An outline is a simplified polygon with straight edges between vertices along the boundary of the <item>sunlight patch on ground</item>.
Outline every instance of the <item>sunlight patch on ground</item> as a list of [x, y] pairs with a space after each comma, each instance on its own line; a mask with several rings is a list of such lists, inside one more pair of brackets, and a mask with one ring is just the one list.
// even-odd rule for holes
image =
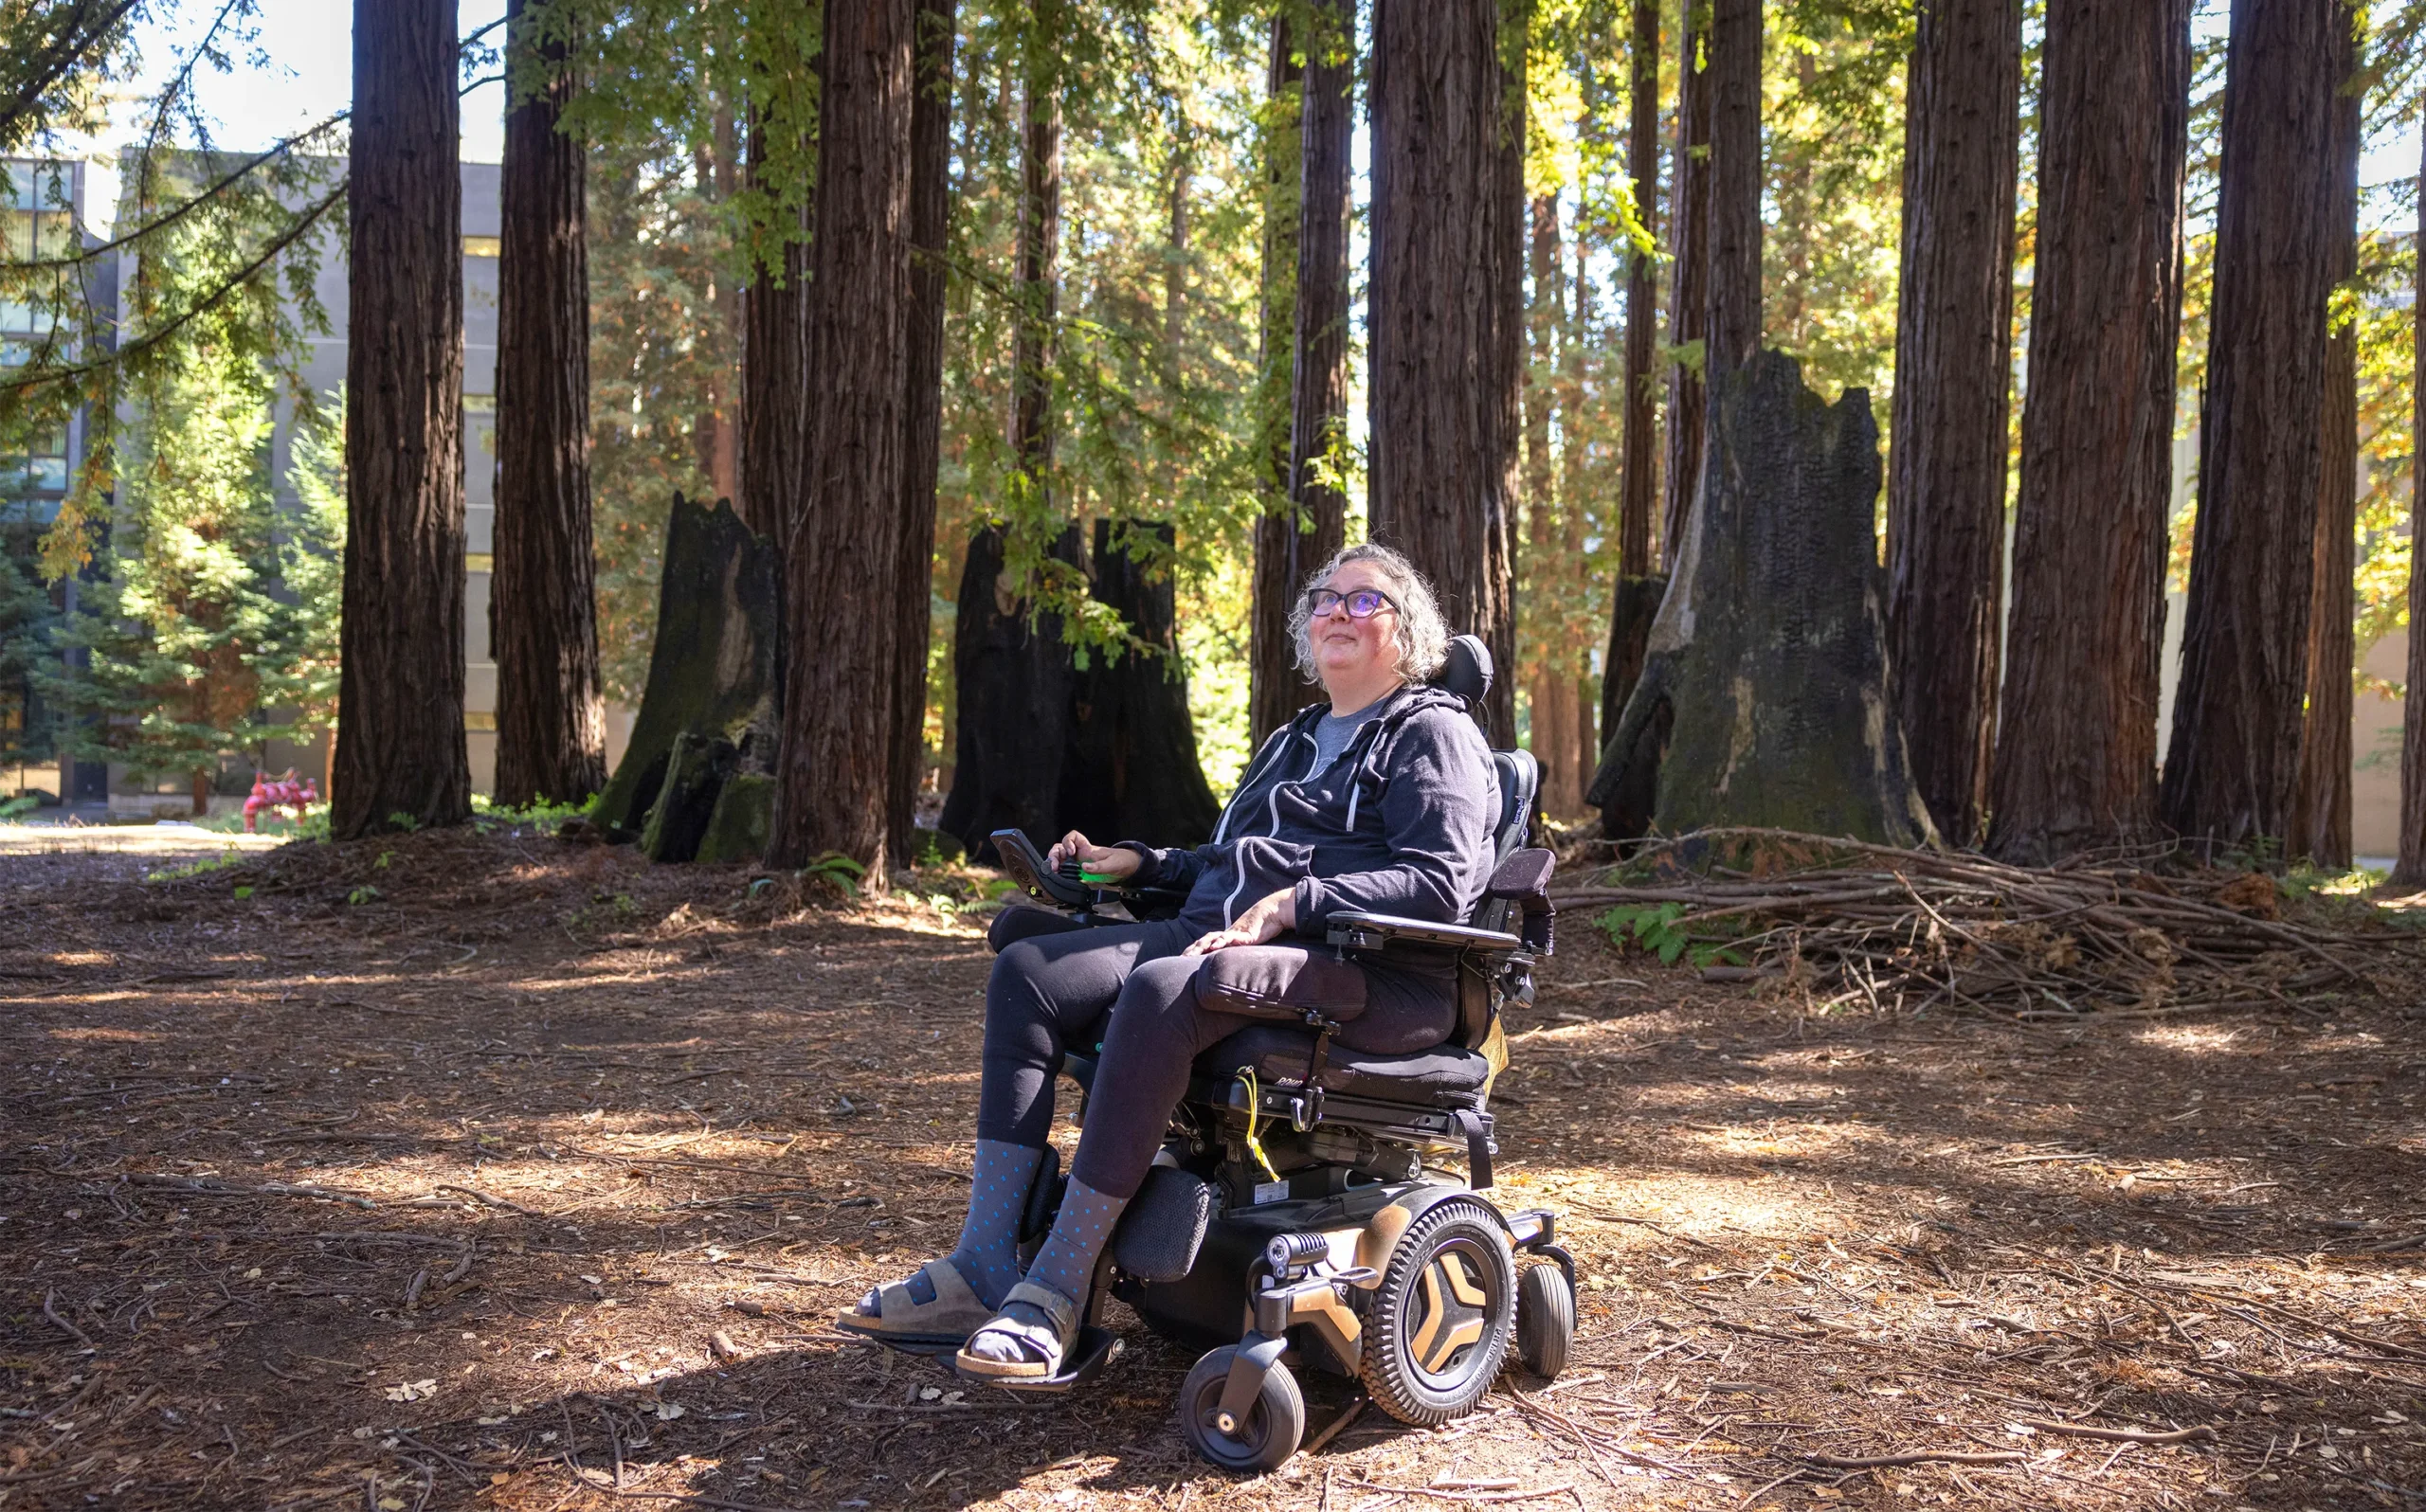
[[167, 1037], [157, 1033], [121, 1028], [98, 1026], [71, 1027], [53, 1027], [46, 1032], [49, 1037], [68, 1041], [96, 1042], [145, 1042], [157, 1041]]
[[224, 834], [197, 829], [151, 826], [69, 827], [0, 824], [0, 856], [82, 854], [115, 854], [167, 856], [172, 855], [215, 855], [229, 850], [251, 852], [271, 850], [289, 842], [291, 836]]
[[2238, 1048], [2242, 1040], [2243, 1030], [2200, 1024], [2177, 1024], [2150, 1027], [2137, 1031], [2130, 1036], [2136, 1044], [2196, 1055], [2220, 1053]]

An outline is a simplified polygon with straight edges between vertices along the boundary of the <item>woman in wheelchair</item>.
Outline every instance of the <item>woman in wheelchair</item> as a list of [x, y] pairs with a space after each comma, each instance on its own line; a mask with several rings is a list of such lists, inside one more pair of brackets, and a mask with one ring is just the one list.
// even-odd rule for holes
[[[1254, 1021], [1315, 1010], [1338, 1025], [1338, 1044], [1385, 1054], [1427, 1049], [1448, 1038], [1455, 1016], [1455, 965], [1360, 964], [1317, 945], [1333, 912], [1363, 910], [1457, 924], [1481, 898], [1492, 866], [1497, 786], [1485, 739], [1456, 695], [1426, 685], [1444, 658], [1449, 633], [1428, 584], [1398, 551], [1369, 544], [1342, 550], [1313, 578], [1291, 617], [1298, 665], [1327, 694], [1263, 743], [1207, 845], [1191, 851], [1099, 844], [1073, 831], [1050, 850], [1053, 865], [1077, 860], [1090, 881], [1183, 891], [1187, 901], [1176, 919], [1029, 935], [1002, 949], [988, 981], [972, 1197], [957, 1248], [902, 1282], [878, 1287], [839, 1321], [848, 1330], [902, 1342], [958, 1344], [963, 1374], [1011, 1380], [1055, 1377], [1072, 1344], [1098, 1255], [1154, 1161], [1197, 1054]], [[1066, 1049], [1092, 1050], [1099, 1033], [1103, 1048], [1067, 1194], [1043, 1247], [1022, 1276], [1017, 1230], [1049, 1135], [1055, 1074]]]

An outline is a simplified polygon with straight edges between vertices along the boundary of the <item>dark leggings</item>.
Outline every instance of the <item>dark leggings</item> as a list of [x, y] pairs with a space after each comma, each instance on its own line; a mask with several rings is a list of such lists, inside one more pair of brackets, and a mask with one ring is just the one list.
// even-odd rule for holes
[[1100, 1023], [1103, 1048], [1073, 1170], [1074, 1179], [1114, 1198], [1132, 1197], [1154, 1159], [1197, 1054], [1257, 1020], [1295, 1019], [1301, 1009], [1314, 1007], [1342, 1026], [1337, 1044], [1391, 1054], [1429, 1048], [1446, 1038], [1454, 1017], [1451, 976], [1372, 969], [1338, 960], [1329, 948], [1288, 945], [1233, 947], [1197, 958], [1180, 954], [1202, 931], [1174, 920], [1031, 935], [1003, 948], [988, 981], [978, 1137], [1041, 1148], [1054, 1114], [1053, 1081], [1066, 1049], [1092, 1049]]

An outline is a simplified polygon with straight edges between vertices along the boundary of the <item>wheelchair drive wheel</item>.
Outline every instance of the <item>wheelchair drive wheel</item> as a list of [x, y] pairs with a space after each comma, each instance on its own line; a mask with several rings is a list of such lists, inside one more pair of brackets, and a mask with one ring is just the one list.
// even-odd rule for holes
[[1576, 1299], [1564, 1271], [1555, 1264], [1536, 1263], [1524, 1269], [1517, 1286], [1515, 1344], [1518, 1357], [1526, 1371], [1545, 1379], [1554, 1379], [1566, 1368], [1576, 1327]]
[[1373, 1299], [1359, 1373], [1374, 1401], [1397, 1420], [1428, 1427], [1465, 1414], [1488, 1390], [1502, 1368], [1513, 1331], [1517, 1286], [1506, 1233], [1481, 1200], [1466, 1196], [1439, 1203], [1409, 1227], [1395, 1248]]
[[1304, 1435], [1306, 1410], [1301, 1390], [1287, 1366], [1273, 1362], [1247, 1412], [1223, 1428], [1221, 1402], [1238, 1347], [1224, 1346], [1206, 1353], [1188, 1373], [1179, 1394], [1179, 1413], [1186, 1439], [1196, 1452], [1219, 1467], [1235, 1472], [1266, 1472], [1277, 1468], [1296, 1451]]

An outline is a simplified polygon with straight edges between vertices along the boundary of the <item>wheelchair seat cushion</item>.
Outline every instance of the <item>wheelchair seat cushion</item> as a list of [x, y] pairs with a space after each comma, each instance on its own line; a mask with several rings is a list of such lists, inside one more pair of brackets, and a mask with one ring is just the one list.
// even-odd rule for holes
[[[1492, 1067], [1483, 1055], [1448, 1044], [1405, 1053], [1381, 1053], [1355, 1050], [1332, 1041], [1320, 1080], [1325, 1090], [1340, 1095], [1429, 1109], [1480, 1108]], [[1294, 1026], [1257, 1024], [1233, 1034], [1200, 1054], [1194, 1064], [1198, 1074], [1226, 1079], [1249, 1068], [1261, 1082], [1302, 1078], [1313, 1043], [1313, 1034]]]

